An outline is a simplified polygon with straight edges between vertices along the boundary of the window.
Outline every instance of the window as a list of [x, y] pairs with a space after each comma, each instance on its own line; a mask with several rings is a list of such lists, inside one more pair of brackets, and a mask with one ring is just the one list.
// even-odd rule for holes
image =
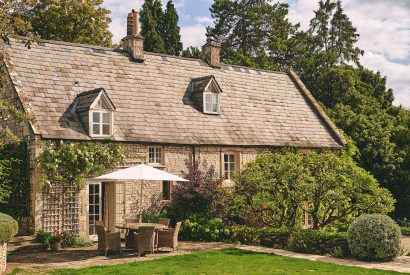
[[235, 170], [235, 154], [224, 154], [224, 165], [225, 179], [229, 179], [230, 180], [232, 176], [232, 174]]
[[[305, 228], [312, 228], [313, 226], [313, 219], [311, 213], [307, 212], [308, 211], [303, 211], [302, 220], [302, 226]], [[311, 209], [313, 206], [313, 204], [308, 202], [306, 202], [304, 203], [306, 208]]]
[[162, 184], [162, 199], [165, 200], [170, 200], [171, 198], [171, 182], [169, 181], [163, 181]]
[[112, 113], [107, 111], [92, 111], [92, 135], [99, 136], [108, 136], [112, 135]]
[[149, 150], [149, 163], [154, 164], [161, 164], [162, 162], [162, 148], [158, 147], [150, 147]]
[[219, 97], [218, 93], [211, 93], [207, 92], [209, 93], [204, 93], [204, 112], [207, 113], [214, 114], [218, 114], [219, 112]]

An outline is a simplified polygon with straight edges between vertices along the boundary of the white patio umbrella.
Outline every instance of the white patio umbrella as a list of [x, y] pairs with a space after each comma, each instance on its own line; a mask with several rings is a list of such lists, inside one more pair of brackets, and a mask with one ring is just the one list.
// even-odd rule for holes
[[[164, 171], [144, 164], [139, 165], [115, 171], [114, 172], [97, 177], [95, 179], [100, 181], [115, 182], [140, 182], [140, 213], [142, 209], [143, 191], [143, 186], [142, 181], [174, 181], [185, 182], [189, 180], [187, 180]], [[139, 216], [140, 222], [142, 221], [141, 215]]]

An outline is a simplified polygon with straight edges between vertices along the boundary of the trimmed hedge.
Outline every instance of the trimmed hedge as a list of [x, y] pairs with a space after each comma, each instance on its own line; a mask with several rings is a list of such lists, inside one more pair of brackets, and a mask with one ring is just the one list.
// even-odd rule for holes
[[344, 257], [349, 255], [348, 243], [347, 238], [347, 234], [343, 232], [327, 232], [315, 230], [304, 229], [292, 233], [288, 241], [288, 249], [295, 252], [304, 253], [323, 255], [332, 255], [338, 257]]
[[359, 217], [353, 221], [348, 230], [348, 241], [350, 250], [353, 256], [358, 259], [365, 260], [387, 261], [393, 259], [399, 255], [401, 248], [401, 231], [399, 226], [388, 216], [379, 214], [367, 214]]
[[18, 233], [18, 224], [16, 220], [15, 220], [10, 216], [3, 213], [0, 213], [0, 243], [7, 242], [14, 236]]
[[287, 248], [288, 246], [288, 241], [292, 233], [293, 233], [297, 230], [296, 229], [290, 228], [282, 228], [278, 229], [275, 229], [270, 232], [262, 234], [260, 242], [261, 245], [266, 247], [281, 248]]
[[403, 236], [410, 236], [410, 227], [401, 227], [400, 230], [401, 228], [401, 232]]
[[238, 243], [250, 245], [259, 245], [261, 240], [261, 235], [268, 231], [270, 231], [273, 229], [261, 228], [256, 228], [247, 226], [237, 225], [233, 225], [235, 226], [231, 226], [231, 237], [230, 241], [236, 243]]

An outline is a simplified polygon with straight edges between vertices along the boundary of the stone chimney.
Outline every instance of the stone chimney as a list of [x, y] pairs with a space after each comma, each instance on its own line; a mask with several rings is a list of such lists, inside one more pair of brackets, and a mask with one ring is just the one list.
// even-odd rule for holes
[[208, 39], [206, 43], [203, 47], [203, 51], [205, 62], [212, 67], [219, 68], [221, 67], [220, 62], [220, 57], [221, 45], [215, 41], [211, 39]]
[[144, 54], [143, 50], [144, 38], [140, 35], [138, 30], [139, 28], [139, 12], [137, 12], [133, 9], [131, 13], [128, 14], [127, 21], [127, 36], [122, 39], [122, 46], [124, 50], [127, 50], [134, 60], [141, 62], [145, 61], [144, 60]]

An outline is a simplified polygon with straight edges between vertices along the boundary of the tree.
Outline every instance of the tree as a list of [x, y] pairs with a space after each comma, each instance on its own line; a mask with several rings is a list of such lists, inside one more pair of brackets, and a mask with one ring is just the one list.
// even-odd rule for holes
[[303, 166], [304, 182], [301, 187], [304, 195], [303, 200], [311, 203], [302, 204], [302, 209], [312, 216], [313, 224], [314, 229], [322, 228], [336, 221], [342, 222], [350, 218], [366, 213], [376, 213], [387, 214], [393, 210], [394, 200], [388, 190], [379, 187], [377, 180], [362, 168], [358, 167], [350, 157], [341, 157], [336, 154], [329, 151], [323, 151], [318, 153], [314, 152], [303, 157]]
[[214, 2], [210, 9], [212, 17], [215, 23], [215, 27], [207, 27], [207, 37], [215, 39], [222, 44], [222, 59], [227, 63], [252, 66], [269, 69], [276, 69], [288, 65], [289, 56], [293, 51], [291, 48], [293, 41], [289, 38], [296, 33], [299, 25], [292, 25], [286, 17], [288, 13], [288, 5], [280, 3], [272, 4], [270, 0], [223, 0]]
[[236, 175], [235, 182], [234, 198], [238, 214], [243, 217], [252, 217], [241, 222], [250, 225], [260, 225], [276, 227], [288, 226], [292, 227], [299, 224], [302, 211], [308, 212], [313, 217], [313, 227], [316, 229], [331, 225], [337, 222], [345, 223], [355, 216], [365, 213], [387, 213], [393, 210], [394, 200], [388, 190], [380, 187], [376, 179], [363, 169], [358, 167], [346, 151], [336, 153], [329, 151], [312, 152], [306, 155], [301, 155], [294, 149], [277, 149], [259, 156], [255, 161], [248, 163], [243, 171]]
[[69, 42], [89, 44], [110, 47], [112, 44], [112, 35], [109, 29], [109, 24], [111, 20], [108, 16], [111, 12], [102, 6], [104, 0], [85, 0], [81, 1], [71, 0], [35, 0], [30, 9], [27, 19], [30, 21], [33, 28], [33, 32], [39, 35], [44, 39], [65, 41]]
[[184, 50], [183, 50], [181, 55], [184, 57], [190, 58], [203, 59], [203, 53], [200, 49], [196, 47], [191, 46]]
[[160, 53], [166, 53], [164, 39], [161, 35], [164, 31], [162, 24], [163, 16], [162, 5], [160, 0], [145, 0], [141, 10], [140, 16], [141, 30], [141, 34], [144, 38], [144, 51]]
[[184, 178], [188, 180], [188, 182], [181, 183], [176, 185], [173, 191], [170, 208], [171, 215], [173, 219], [183, 219], [187, 217], [191, 214], [200, 214], [208, 218], [214, 218], [222, 208], [220, 203], [225, 194], [224, 190], [221, 186], [222, 179], [217, 174], [214, 166], [210, 166], [205, 162], [200, 163], [199, 161], [192, 163], [190, 161], [186, 161], [186, 165], [187, 171], [184, 172]]
[[171, 55], [180, 56], [182, 49], [181, 37], [180, 32], [180, 28], [178, 24], [179, 17], [172, 1], [168, 1], [165, 12], [163, 16], [162, 25], [162, 36], [164, 40], [165, 50], [167, 54]]

